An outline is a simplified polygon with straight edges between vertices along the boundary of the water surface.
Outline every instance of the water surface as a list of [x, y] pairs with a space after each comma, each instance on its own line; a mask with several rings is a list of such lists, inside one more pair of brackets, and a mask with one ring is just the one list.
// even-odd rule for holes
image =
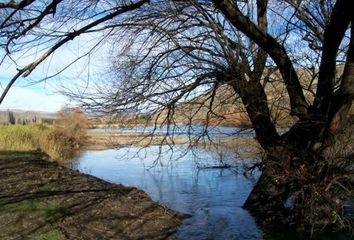
[[[191, 215], [192, 216], [184, 221], [177, 234], [178, 239], [262, 239], [262, 233], [251, 216], [242, 206], [257, 179], [259, 173], [249, 176], [243, 175], [243, 165], [248, 162], [238, 160], [232, 151], [223, 152], [222, 160], [224, 164], [229, 164], [234, 167], [225, 169], [217, 168], [197, 168], [202, 167], [220, 166], [220, 155], [215, 152], [211, 152], [204, 149], [197, 148], [192, 151], [186, 152], [186, 146], [181, 145], [173, 148], [172, 158], [169, 146], [152, 146], [142, 150], [138, 148], [122, 148], [118, 150], [92, 151], [85, 151], [72, 167], [78, 170], [112, 182], [140, 188], [149, 194], [153, 200], [172, 209]], [[156, 161], [157, 167], [149, 168], [160, 154], [160, 159]]]
[[137, 126], [131, 127], [109, 128], [102, 128], [90, 129], [90, 131], [97, 132], [139, 132], [150, 133], [152, 132], [166, 134], [167, 132], [174, 135], [193, 136], [201, 136], [208, 135], [214, 137], [218, 136], [219, 137], [231, 136], [246, 137], [255, 137], [254, 129], [243, 129], [235, 127], [214, 126], [200, 125], [173, 125], [169, 126], [163, 125], [161, 126]]

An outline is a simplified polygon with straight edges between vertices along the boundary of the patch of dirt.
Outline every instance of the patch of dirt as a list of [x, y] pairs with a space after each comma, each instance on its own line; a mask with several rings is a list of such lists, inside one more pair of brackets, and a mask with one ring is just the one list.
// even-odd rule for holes
[[69, 169], [54, 162], [49, 162], [43, 154], [38, 152], [0, 152], [0, 239], [54, 239], [174, 239], [176, 231], [184, 216], [154, 203], [147, 194], [137, 188], [114, 184], [99, 179], [92, 176], [82, 174]]

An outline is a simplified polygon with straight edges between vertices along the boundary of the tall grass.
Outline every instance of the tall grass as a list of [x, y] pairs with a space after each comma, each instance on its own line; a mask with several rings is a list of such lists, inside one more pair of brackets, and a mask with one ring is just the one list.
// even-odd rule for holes
[[21, 150], [26, 151], [33, 150], [37, 150], [41, 149], [41, 145], [45, 140], [50, 133], [51, 133], [51, 129], [43, 125], [4, 125], [0, 127], [0, 150], [10, 150], [19, 151]]
[[6, 125], [0, 126], [0, 150], [25, 151], [36, 150], [40, 150], [48, 154], [51, 159], [62, 161], [67, 160], [74, 156], [75, 151], [77, 151], [83, 139], [84, 134], [82, 133], [83, 129], [77, 129], [77, 130], [69, 128], [54, 126], [48, 126], [40, 124], [36, 124], [32, 125]]

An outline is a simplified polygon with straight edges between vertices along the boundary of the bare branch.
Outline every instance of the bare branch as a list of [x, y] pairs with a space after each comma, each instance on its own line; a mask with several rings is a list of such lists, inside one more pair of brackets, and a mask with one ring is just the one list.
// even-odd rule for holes
[[[26, 77], [41, 63], [49, 56], [59, 48], [66, 43], [96, 26], [107, 21], [112, 19], [117, 16], [121, 14], [138, 8], [150, 0], [142, 0], [138, 2], [127, 6], [119, 7], [113, 9], [113, 12], [96, 20], [85, 26], [75, 31], [75, 30], [71, 32], [67, 33], [63, 39], [59, 41], [33, 62], [18, 71], [18, 72], [10, 81], [7, 85], [2, 94], [0, 98], [0, 104], [1, 104], [11, 87], [16, 81], [20, 76]], [[55, 5], [49, 5], [43, 13], [39, 17], [35, 22], [35, 24], [38, 24], [48, 12], [49, 10], [57, 5], [53, 3], [51, 3]], [[22, 35], [35, 26], [32, 24], [29, 29], [27, 29], [20, 34]]]
[[275, 62], [279, 68], [282, 75], [283, 79], [286, 84], [289, 93], [291, 104], [293, 114], [301, 118], [307, 117], [307, 112], [308, 104], [305, 98], [296, 72], [293, 66], [291, 61], [286, 53], [285, 49], [271, 36], [260, 29], [252, 22], [246, 17], [242, 13], [234, 3], [234, 2], [230, 0], [224, 1], [214, 0], [215, 5], [221, 10], [230, 21], [233, 25], [249, 37], [254, 41], [270, 55]]

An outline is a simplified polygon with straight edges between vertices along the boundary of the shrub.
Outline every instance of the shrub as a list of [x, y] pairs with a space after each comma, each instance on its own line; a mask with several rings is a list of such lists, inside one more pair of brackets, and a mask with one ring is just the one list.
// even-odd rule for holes
[[85, 130], [88, 127], [89, 121], [81, 111], [77, 109], [65, 109], [59, 112], [59, 117], [54, 126], [50, 126], [41, 124], [23, 125], [14, 125], [0, 126], [0, 150], [23, 151], [40, 150], [48, 154], [51, 159], [63, 161], [67, 160], [73, 157], [83, 143], [86, 137]]

